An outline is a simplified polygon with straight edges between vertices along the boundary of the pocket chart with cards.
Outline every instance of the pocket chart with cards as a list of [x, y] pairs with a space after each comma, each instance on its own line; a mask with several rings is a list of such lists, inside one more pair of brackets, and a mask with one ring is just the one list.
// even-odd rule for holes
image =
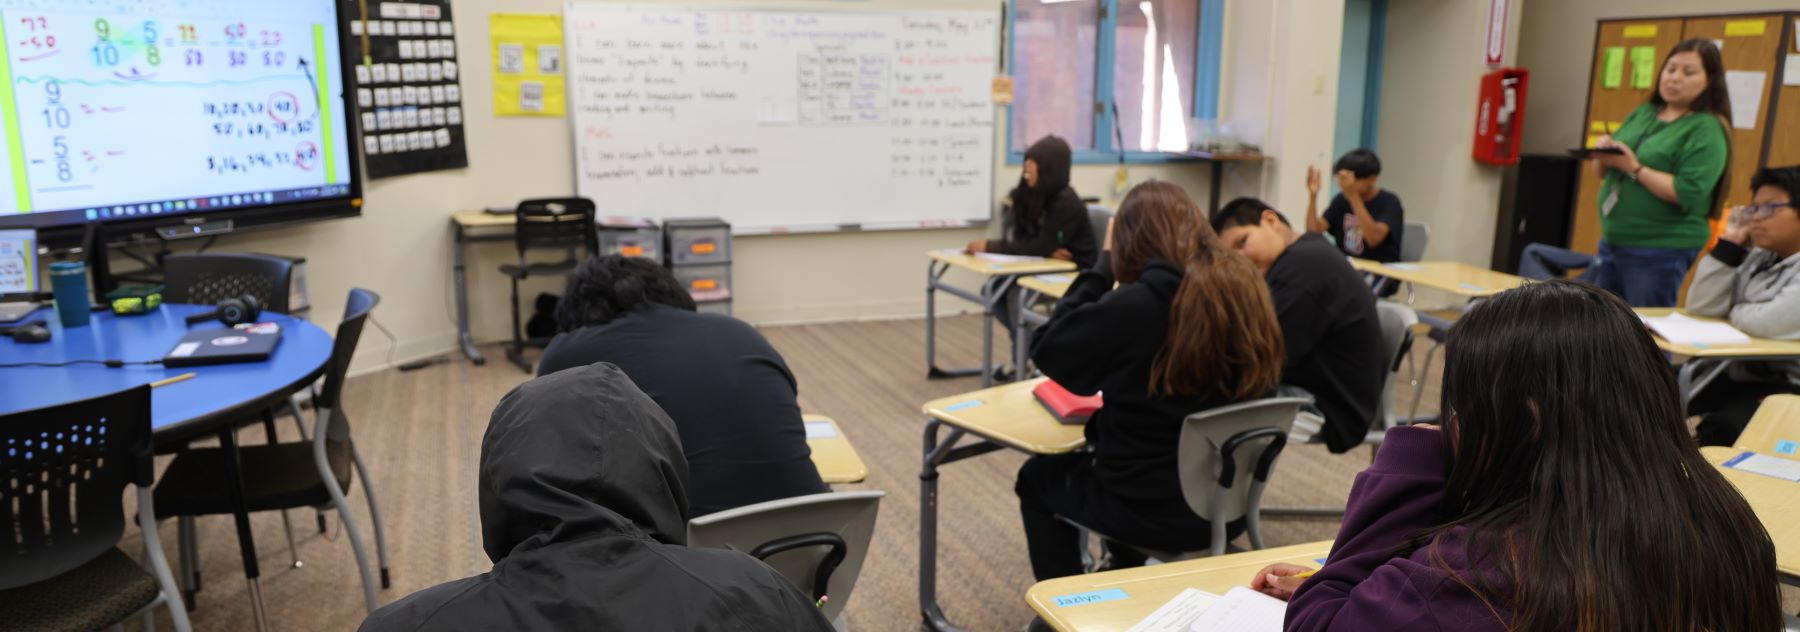
[[368, 178], [374, 178], [468, 167], [455, 36], [449, 0], [426, 0], [419, 2], [364, 2], [360, 0], [340, 0], [340, 15], [345, 21], [346, 61], [354, 65], [356, 122]]

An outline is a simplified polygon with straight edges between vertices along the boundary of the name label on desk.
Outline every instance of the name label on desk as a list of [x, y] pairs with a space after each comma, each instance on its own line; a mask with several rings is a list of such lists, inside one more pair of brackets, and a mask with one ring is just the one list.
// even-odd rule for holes
[[1389, 263], [1384, 265], [1392, 270], [1409, 271], [1415, 271], [1423, 269], [1419, 265], [1412, 263]]
[[1800, 448], [1800, 443], [1790, 440], [1783, 440], [1778, 442], [1775, 451], [1777, 454], [1786, 455], [1794, 455]]
[[985, 405], [982, 400], [977, 399], [975, 400], [969, 400], [945, 406], [943, 409], [946, 412], [954, 412]]
[[1123, 590], [1114, 588], [1103, 590], [1053, 597], [1052, 601], [1059, 607], [1071, 607], [1124, 599], [1130, 598]]

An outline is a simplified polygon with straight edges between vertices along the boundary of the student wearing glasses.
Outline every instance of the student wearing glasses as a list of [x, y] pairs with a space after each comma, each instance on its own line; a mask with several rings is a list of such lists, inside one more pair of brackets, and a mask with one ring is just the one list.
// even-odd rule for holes
[[[1760, 170], [1752, 179], [1753, 205], [1733, 209], [1724, 232], [1711, 254], [1700, 262], [1688, 295], [1687, 308], [1692, 314], [1728, 318], [1732, 325], [1754, 337], [1800, 341], [1800, 212], [1794, 205], [1795, 194], [1800, 191], [1800, 166]], [[1800, 392], [1800, 362], [1736, 362], [1690, 402], [1689, 413], [1703, 416], [1697, 435], [1701, 445], [1732, 445], [1764, 398], [1773, 394]]]

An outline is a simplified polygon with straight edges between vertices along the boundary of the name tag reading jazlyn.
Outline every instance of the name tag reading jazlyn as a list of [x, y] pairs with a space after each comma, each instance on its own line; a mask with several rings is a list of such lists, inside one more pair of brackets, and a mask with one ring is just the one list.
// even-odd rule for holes
[[1122, 590], [1117, 588], [1053, 597], [1052, 601], [1059, 607], [1071, 607], [1124, 599], [1130, 596]]

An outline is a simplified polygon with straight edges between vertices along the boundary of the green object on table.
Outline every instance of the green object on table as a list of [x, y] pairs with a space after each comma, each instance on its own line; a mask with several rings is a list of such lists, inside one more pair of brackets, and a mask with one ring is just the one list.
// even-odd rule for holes
[[120, 287], [106, 294], [107, 305], [115, 315], [126, 316], [147, 314], [161, 305], [165, 287], [161, 285], [136, 285]]

